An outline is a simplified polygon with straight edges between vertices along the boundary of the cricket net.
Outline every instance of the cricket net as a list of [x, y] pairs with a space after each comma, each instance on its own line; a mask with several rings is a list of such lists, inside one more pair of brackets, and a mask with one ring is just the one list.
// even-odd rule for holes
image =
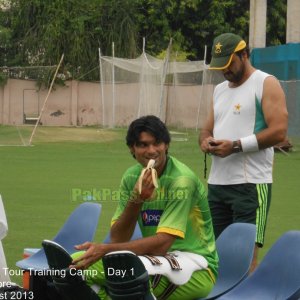
[[127, 126], [134, 119], [143, 115], [152, 114], [158, 116], [170, 127], [183, 129], [188, 128], [197, 128], [201, 127], [207, 115], [209, 107], [211, 102], [213, 90], [215, 85], [223, 80], [219, 73], [209, 71], [204, 61], [194, 61], [178, 62], [170, 59], [170, 49], [167, 49], [165, 59], [158, 59], [144, 52], [137, 59], [124, 59], [104, 56], [99, 58], [102, 107], [102, 125], [106, 127], [112, 127]]

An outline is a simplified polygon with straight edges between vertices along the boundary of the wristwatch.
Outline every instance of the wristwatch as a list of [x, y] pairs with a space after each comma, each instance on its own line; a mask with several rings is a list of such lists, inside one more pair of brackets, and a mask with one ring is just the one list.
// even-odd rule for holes
[[237, 153], [242, 152], [242, 148], [241, 143], [238, 139], [238, 141], [233, 141], [233, 145], [232, 149], [233, 153]]

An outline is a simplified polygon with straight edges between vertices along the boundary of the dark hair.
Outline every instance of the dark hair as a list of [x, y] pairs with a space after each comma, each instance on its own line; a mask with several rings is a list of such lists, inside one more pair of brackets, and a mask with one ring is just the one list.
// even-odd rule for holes
[[127, 146], [131, 147], [135, 145], [139, 141], [140, 135], [142, 132], [146, 132], [151, 134], [155, 138], [157, 142], [164, 142], [165, 144], [169, 144], [171, 140], [169, 132], [164, 123], [157, 117], [153, 115], [148, 115], [139, 118], [133, 121], [130, 125], [127, 132], [126, 141]]
[[241, 59], [242, 57], [242, 55], [244, 51], [246, 52], [247, 56], [248, 59], [250, 56], [250, 51], [248, 46], [246, 46], [246, 47], [234, 53]]

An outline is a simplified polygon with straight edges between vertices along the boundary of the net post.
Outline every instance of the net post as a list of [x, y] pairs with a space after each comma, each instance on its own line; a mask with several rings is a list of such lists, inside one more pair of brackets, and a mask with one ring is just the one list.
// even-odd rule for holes
[[202, 75], [201, 91], [200, 96], [198, 107], [197, 116], [196, 129], [195, 127], [196, 132], [198, 131], [200, 115], [200, 109], [203, 95], [204, 91], [204, 79], [206, 75], [206, 64], [207, 50], [207, 46], [206, 44], [204, 50], [204, 54], [203, 63], [204, 67]]
[[42, 107], [41, 110], [40, 114], [37, 120], [34, 128], [30, 137], [29, 142], [29, 146], [31, 145], [33, 137], [35, 133], [37, 127], [39, 123], [41, 118], [44, 111], [44, 109], [50, 94], [56, 77], [59, 69], [63, 60], [64, 56], [64, 54], [62, 54], [61, 58], [55, 72], [54, 77], [53, 75], [52, 81], [48, 90], [48, 92], [45, 99]]
[[115, 124], [115, 66], [114, 68], [115, 62], [115, 51], [114, 42], [112, 42], [112, 55], [113, 59], [112, 68], [112, 97], [113, 95], [112, 104], [112, 128], [114, 128]]
[[100, 81], [101, 96], [102, 106], [102, 125], [104, 128], [105, 124], [105, 106], [104, 95], [103, 80], [103, 76], [102, 59], [101, 50], [99, 46], [98, 50], [99, 56], [99, 63]]

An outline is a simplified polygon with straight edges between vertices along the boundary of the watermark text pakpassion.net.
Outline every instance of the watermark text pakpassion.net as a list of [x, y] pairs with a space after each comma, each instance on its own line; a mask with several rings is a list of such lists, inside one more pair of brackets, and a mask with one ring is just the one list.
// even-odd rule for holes
[[[109, 188], [100, 188], [102, 189], [94, 188], [89, 189], [75, 188], [71, 188], [71, 200], [74, 201], [114, 201], [125, 200], [130, 197], [130, 193], [127, 191], [118, 190], [114, 190]], [[156, 200], [160, 200], [173, 199], [182, 200], [187, 199], [188, 195], [188, 188], [179, 188], [168, 190], [162, 188], [155, 191], [155, 196]]]

